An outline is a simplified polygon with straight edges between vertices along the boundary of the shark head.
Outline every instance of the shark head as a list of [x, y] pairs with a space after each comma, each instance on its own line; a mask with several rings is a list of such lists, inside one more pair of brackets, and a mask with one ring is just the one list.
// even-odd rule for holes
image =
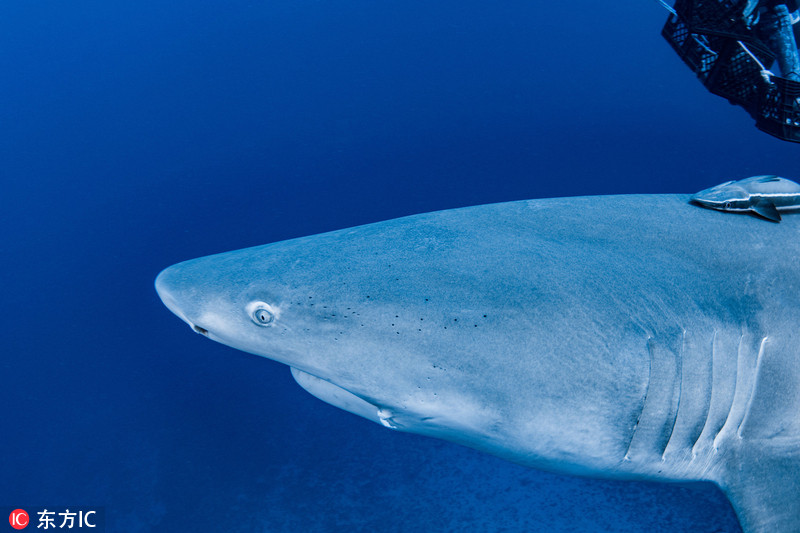
[[[520, 245], [513, 227], [503, 236], [488, 226], [467, 225], [435, 213], [194, 259], [165, 269], [156, 280], [156, 290], [168, 308], [208, 339], [289, 365], [297, 382], [318, 398], [390, 428], [443, 438], [551, 470], [583, 472], [622, 461], [646, 388], [648, 361], [640, 357], [647, 338], [638, 330], [637, 350], [623, 351], [616, 362], [608, 359], [608, 334], [602, 317], [588, 316], [606, 308], [575, 290], [570, 280], [573, 268], [583, 268], [570, 243], [525, 240], [528, 265], [510, 259], [500, 268], [497, 261]], [[590, 328], [577, 332], [573, 320], [590, 319]], [[522, 271], [538, 263], [536, 276]], [[470, 210], [447, 212], [459, 217]]]
[[[367, 334], [367, 324], [376, 319], [370, 315], [369, 296], [348, 289], [346, 280], [339, 278], [324, 258], [310, 256], [289, 244], [281, 243], [202, 258], [178, 264], [164, 270], [156, 279], [156, 290], [167, 307], [191, 326], [192, 330], [210, 339], [243, 351], [268, 358], [289, 365], [297, 376], [311, 375], [324, 380], [334, 380], [351, 387], [351, 375], [358, 370], [361, 377], [365, 377], [364, 369], [376, 348]], [[374, 393], [369, 383], [370, 378], [359, 382], [359, 393], [366, 395]], [[341, 274], [347, 270], [347, 260], [343, 257], [333, 261]]]
[[177, 264], [162, 271], [156, 279], [156, 290], [166, 306], [205, 338], [289, 365], [298, 384], [320, 399], [390, 428], [418, 432], [447, 433], [455, 428], [461, 432], [491, 424], [488, 406], [447, 384], [447, 369], [436, 365], [436, 333], [458, 330], [458, 321], [488, 318], [456, 309], [450, 317], [438, 317], [432, 309], [436, 293], [419, 286], [419, 280], [399, 258], [377, 250], [378, 243], [387, 243], [383, 236], [366, 236], [357, 229], [210, 256]]
[[691, 196], [690, 201], [704, 207], [729, 210], [741, 203], [743, 207], [749, 207], [749, 203], [750, 193], [734, 181], [729, 181], [701, 191]]

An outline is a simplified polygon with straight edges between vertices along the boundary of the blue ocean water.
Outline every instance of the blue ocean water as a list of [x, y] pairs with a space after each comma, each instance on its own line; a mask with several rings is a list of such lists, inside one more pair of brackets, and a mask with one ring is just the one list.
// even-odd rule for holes
[[0, 17], [0, 208], [3, 294], [0, 366], [0, 505], [12, 508], [93, 507], [104, 509], [108, 531], [511, 531], [739, 532], [731, 506], [717, 489], [580, 479], [537, 472], [452, 444], [390, 431], [324, 404], [297, 387], [285, 366], [229, 349], [194, 334], [160, 303], [151, 285], [160, 269], [184, 259], [426, 211], [524, 198], [617, 193], [694, 192], [722, 181], [770, 172], [797, 179], [797, 147], [758, 132], [745, 112], [706, 92], [659, 35], [667, 13], [655, 2], [572, 3], [386, 0], [73, 1], [10, 1]]

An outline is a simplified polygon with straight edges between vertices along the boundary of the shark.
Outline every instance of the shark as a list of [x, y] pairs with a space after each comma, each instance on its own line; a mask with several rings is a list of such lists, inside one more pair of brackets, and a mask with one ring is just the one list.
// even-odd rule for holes
[[516, 201], [426, 213], [194, 259], [165, 268], [154, 283], [162, 302], [197, 333], [225, 345], [286, 364], [299, 385], [319, 399], [395, 431], [410, 432], [459, 443], [533, 468], [588, 477], [688, 483], [713, 482], [727, 495], [745, 532], [800, 532], [800, 246], [800, 217], [785, 217], [782, 224], [763, 224], [753, 217], [738, 217], [690, 206], [688, 195], [621, 195]]

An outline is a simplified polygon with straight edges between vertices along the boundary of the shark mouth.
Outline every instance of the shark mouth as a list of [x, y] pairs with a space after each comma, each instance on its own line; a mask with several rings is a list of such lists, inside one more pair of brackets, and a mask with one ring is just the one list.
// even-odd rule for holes
[[295, 381], [304, 389], [312, 395], [333, 406], [360, 416], [391, 429], [399, 429], [392, 419], [393, 414], [330, 382], [300, 370], [294, 367], [290, 367]]

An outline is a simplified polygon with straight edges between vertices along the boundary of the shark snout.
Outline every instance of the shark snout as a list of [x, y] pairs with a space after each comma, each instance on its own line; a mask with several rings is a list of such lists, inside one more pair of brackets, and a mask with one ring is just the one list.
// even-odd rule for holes
[[238, 288], [219, 283], [213, 261], [194, 260], [170, 266], [157, 275], [154, 288], [165, 306], [188, 325], [194, 332], [210, 339], [245, 350], [250, 344], [241, 340], [253, 337], [271, 329], [280, 314], [280, 310], [260, 300], [242, 302], [237, 298]]
[[167, 308], [191, 327], [195, 332], [208, 336], [208, 330], [194, 323], [186, 314], [185, 310], [187, 306], [187, 301], [186, 288], [182, 288], [174, 266], [164, 270], [156, 277], [155, 284], [155, 288], [159, 297]]

